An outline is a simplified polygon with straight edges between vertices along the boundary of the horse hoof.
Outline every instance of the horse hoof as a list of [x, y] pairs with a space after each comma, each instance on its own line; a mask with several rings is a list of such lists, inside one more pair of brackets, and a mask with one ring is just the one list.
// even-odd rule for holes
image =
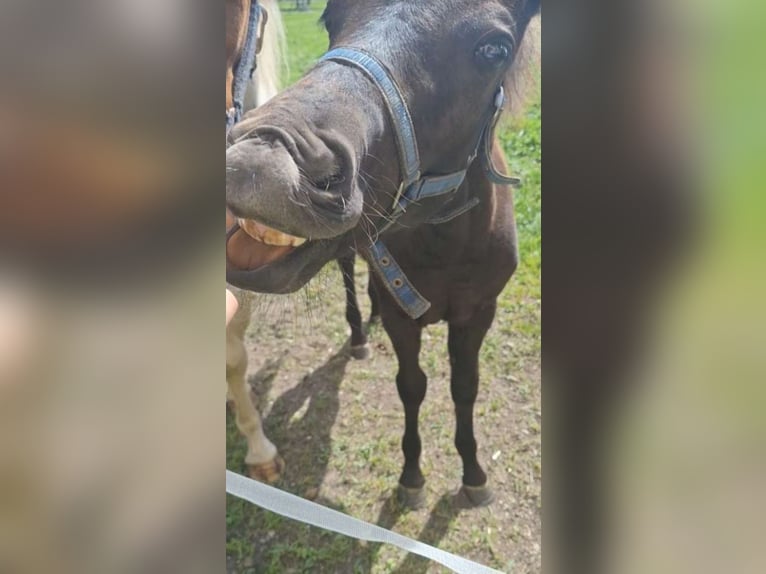
[[381, 323], [381, 319], [379, 314], [375, 314], [377, 315], [371, 315], [369, 319], [369, 324], [370, 326], [379, 324]]
[[284, 461], [278, 454], [273, 460], [265, 463], [251, 465], [247, 465], [250, 478], [269, 484], [272, 484], [278, 481], [285, 467]]
[[456, 507], [465, 509], [489, 506], [494, 500], [495, 496], [492, 490], [486, 486], [474, 487], [466, 485], [462, 485], [455, 497]]
[[415, 510], [423, 508], [426, 503], [426, 496], [424, 488], [409, 488], [399, 484], [397, 491], [397, 498], [402, 505], [410, 509]]
[[363, 360], [369, 358], [371, 354], [370, 348], [368, 344], [362, 344], [364, 345], [352, 346], [350, 349], [350, 353], [353, 358], [357, 360]]

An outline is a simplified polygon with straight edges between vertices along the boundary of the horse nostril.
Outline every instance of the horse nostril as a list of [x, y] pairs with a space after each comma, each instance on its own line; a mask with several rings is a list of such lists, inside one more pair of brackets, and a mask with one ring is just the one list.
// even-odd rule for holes
[[318, 208], [326, 212], [337, 214], [344, 214], [346, 210], [346, 200], [342, 193], [333, 192], [328, 189], [318, 189], [310, 194], [312, 203]]
[[314, 185], [317, 189], [327, 191], [331, 188], [339, 185], [345, 182], [345, 178], [341, 173], [337, 173], [326, 177], [314, 183]]

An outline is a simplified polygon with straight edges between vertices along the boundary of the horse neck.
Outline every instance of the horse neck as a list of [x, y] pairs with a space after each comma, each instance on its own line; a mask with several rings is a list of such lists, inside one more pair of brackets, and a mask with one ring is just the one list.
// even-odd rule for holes
[[[465, 200], [478, 199], [480, 203], [463, 217], [456, 219], [454, 229], [469, 234], [463, 238], [479, 246], [486, 240], [488, 240], [501, 228], [505, 228], [513, 225], [513, 197], [512, 190], [506, 185], [492, 183], [488, 178], [482, 161], [475, 161], [468, 171], [464, 189], [467, 193]], [[504, 173], [508, 173], [505, 155], [498, 139], [494, 139], [491, 155], [495, 166]]]
[[282, 72], [285, 59], [286, 47], [284, 26], [277, 0], [261, 0], [260, 4], [268, 11], [268, 20], [265, 27], [261, 52], [258, 55], [256, 72], [246, 94], [244, 103], [245, 111], [264, 104], [279, 92]]
[[[507, 219], [508, 215], [513, 219], [513, 191], [511, 187], [501, 184], [494, 184], [489, 181], [483, 165], [477, 163], [471, 171], [476, 196], [487, 208], [484, 212], [484, 219], [490, 231], [498, 224], [503, 224], [502, 220]], [[506, 157], [499, 139], [496, 135], [493, 140], [490, 156], [493, 165], [503, 173], [510, 173]]]

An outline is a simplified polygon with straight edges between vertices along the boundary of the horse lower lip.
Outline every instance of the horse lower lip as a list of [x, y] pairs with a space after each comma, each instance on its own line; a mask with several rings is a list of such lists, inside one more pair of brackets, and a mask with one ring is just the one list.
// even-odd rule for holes
[[239, 218], [237, 222], [243, 231], [254, 240], [273, 246], [280, 247], [299, 247], [305, 243], [307, 239], [287, 234], [269, 227], [254, 220]]
[[297, 248], [292, 246], [273, 246], [261, 241], [254, 239], [240, 230], [229, 239], [226, 245], [227, 263], [235, 269], [253, 271], [277, 262], [293, 252]]

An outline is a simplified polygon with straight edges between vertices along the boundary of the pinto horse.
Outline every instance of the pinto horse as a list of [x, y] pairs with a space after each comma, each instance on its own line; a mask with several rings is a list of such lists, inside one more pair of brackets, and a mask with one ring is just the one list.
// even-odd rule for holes
[[[226, 0], [226, 41], [227, 55], [226, 100], [227, 110], [233, 110], [234, 71], [239, 63], [247, 38], [249, 13], [254, 5], [250, 0]], [[363, 359], [369, 356], [370, 352], [356, 293], [354, 277], [355, 252], [349, 249], [339, 255], [337, 261], [342, 274], [346, 299], [346, 318], [351, 331], [350, 354], [354, 359]], [[244, 111], [251, 109], [266, 102], [277, 93], [278, 87], [280, 44], [272, 40], [268, 45], [269, 49], [259, 58], [255, 86], [245, 94]], [[236, 232], [236, 220], [230, 217], [227, 221], [227, 228], [233, 236], [227, 247], [227, 259], [228, 265], [239, 268], [247, 268], [257, 249], [257, 243], [253, 243], [247, 234]], [[275, 1], [261, 2], [262, 7], [267, 5], [268, 10], [262, 10], [261, 29], [265, 27], [269, 13], [273, 13], [277, 19], [274, 23], [275, 33], [284, 34], [278, 6]], [[378, 302], [371, 282], [367, 288], [372, 305], [370, 321], [375, 322], [379, 317]], [[270, 233], [263, 235], [252, 229], [262, 238], [278, 247], [286, 237], [278, 234]], [[264, 39], [268, 41], [272, 36], [266, 35]]]
[[[246, 380], [247, 356], [244, 339], [252, 311], [252, 298], [246, 292], [234, 290], [239, 303], [239, 310], [227, 329], [227, 374], [228, 396], [234, 405], [238, 427], [247, 440], [248, 448], [246, 463], [252, 477], [269, 482], [277, 481], [284, 465], [275, 447], [264, 434], [259, 413], [253, 402]], [[258, 45], [257, 65], [253, 80], [244, 95], [242, 112], [253, 109], [277, 95], [279, 84], [280, 61], [283, 54], [284, 27], [276, 0], [260, 0], [259, 30], [255, 32]], [[235, 71], [240, 63], [252, 23], [251, 11], [256, 5], [250, 0], [226, 0], [226, 104], [227, 116], [234, 108]], [[341, 271], [346, 295], [346, 318], [351, 330], [350, 353], [355, 360], [369, 357], [369, 348], [356, 293], [354, 277], [355, 252], [350, 249], [338, 257], [337, 261]], [[251, 256], [248, 236], [234, 238], [227, 250], [227, 258], [230, 264], [246, 266]], [[374, 323], [379, 317], [377, 300], [371, 282], [368, 290], [372, 305], [370, 321]], [[235, 219], [227, 212], [227, 230], [235, 227]]]
[[[250, 30], [255, 24], [251, 10], [258, 8], [249, 0], [226, 0], [226, 95], [227, 127], [235, 98], [234, 91], [235, 73], [250, 32], [260, 45], [256, 70], [244, 96], [244, 109], [256, 106], [267, 101], [277, 94], [282, 39], [284, 32], [278, 6], [275, 0], [260, 0], [259, 30]], [[226, 330], [226, 364], [227, 398], [233, 405], [237, 427], [247, 440], [247, 452], [245, 460], [250, 476], [266, 482], [276, 482], [285, 466], [276, 448], [264, 434], [260, 414], [254, 403], [246, 378], [248, 359], [244, 339], [252, 311], [252, 296], [246, 292], [233, 289], [239, 303], [239, 308]], [[230, 217], [227, 212], [227, 229], [231, 224]]]
[[424, 477], [420, 468], [421, 443], [418, 431], [418, 416], [428, 381], [418, 362], [422, 331], [429, 323], [448, 322], [451, 387], [457, 421], [455, 443], [464, 465], [458, 503], [467, 506], [487, 505], [494, 498], [478, 459], [472, 419], [479, 383], [479, 351], [496, 312], [497, 298], [518, 265], [517, 245], [512, 198], [503, 155], [493, 131], [505, 104], [505, 87], [529, 21], [540, 11], [539, 0], [423, 0], [419, 1], [329, 0], [322, 18], [330, 38], [330, 51], [300, 81], [248, 115], [227, 137], [227, 207], [244, 225], [292, 237], [290, 247], [276, 248], [261, 243], [246, 269], [228, 270], [226, 280], [242, 289], [281, 294], [299, 289], [328, 262], [353, 246], [372, 266], [383, 324], [393, 344], [399, 363], [396, 385], [405, 410], [404, 466], [398, 483], [402, 502], [415, 508], [424, 504]]

